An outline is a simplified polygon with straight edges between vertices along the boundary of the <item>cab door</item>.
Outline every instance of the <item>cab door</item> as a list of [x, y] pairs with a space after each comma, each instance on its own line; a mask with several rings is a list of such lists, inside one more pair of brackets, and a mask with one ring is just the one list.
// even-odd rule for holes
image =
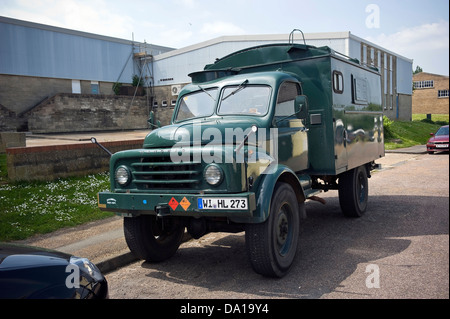
[[295, 111], [295, 101], [297, 96], [301, 94], [300, 84], [298, 82], [286, 81], [280, 85], [278, 92], [274, 116], [274, 127], [277, 128], [278, 140], [278, 160], [279, 164], [283, 164], [289, 167], [295, 172], [299, 172], [308, 168], [308, 149], [307, 130], [304, 124], [305, 120], [298, 117]]

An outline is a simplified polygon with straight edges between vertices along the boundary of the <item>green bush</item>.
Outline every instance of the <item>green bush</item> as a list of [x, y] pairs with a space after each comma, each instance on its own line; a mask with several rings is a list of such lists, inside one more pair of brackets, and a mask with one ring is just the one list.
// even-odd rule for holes
[[137, 86], [143, 86], [143, 79], [141, 79], [138, 75], [134, 75], [132, 78], [132, 86], [136, 87]]
[[394, 137], [394, 135], [391, 129], [392, 125], [394, 121], [390, 120], [388, 117], [384, 116], [383, 115], [383, 120], [384, 134], [385, 140], [393, 139]]
[[122, 85], [123, 84], [119, 82], [115, 82], [112, 87], [112, 89], [116, 95], [119, 95], [120, 89]]

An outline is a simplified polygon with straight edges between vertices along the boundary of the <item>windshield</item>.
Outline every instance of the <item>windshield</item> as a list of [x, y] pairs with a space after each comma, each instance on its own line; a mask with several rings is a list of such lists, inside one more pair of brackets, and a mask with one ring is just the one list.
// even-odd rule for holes
[[449, 135], [449, 128], [448, 126], [444, 126], [442, 127], [436, 132], [435, 136], [438, 136]]
[[201, 91], [199, 91], [183, 96], [180, 102], [175, 122], [181, 121], [193, 118], [211, 116], [214, 112], [216, 102], [215, 101], [217, 96], [218, 88], [208, 89], [205, 90], [201, 88]]
[[270, 86], [244, 86], [245, 82], [238, 86], [233, 86], [227, 87], [223, 90], [221, 103], [219, 107], [218, 114], [222, 115], [235, 114], [264, 115], [267, 113], [271, 90]]

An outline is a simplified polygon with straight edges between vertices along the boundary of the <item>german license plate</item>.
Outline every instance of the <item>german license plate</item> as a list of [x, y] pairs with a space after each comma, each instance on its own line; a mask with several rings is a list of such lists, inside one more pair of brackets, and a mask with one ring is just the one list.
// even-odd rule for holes
[[449, 144], [436, 144], [436, 148], [448, 148], [449, 146]]
[[213, 198], [207, 197], [209, 198], [198, 198], [198, 209], [202, 209], [233, 210], [244, 210], [248, 208], [247, 198]]

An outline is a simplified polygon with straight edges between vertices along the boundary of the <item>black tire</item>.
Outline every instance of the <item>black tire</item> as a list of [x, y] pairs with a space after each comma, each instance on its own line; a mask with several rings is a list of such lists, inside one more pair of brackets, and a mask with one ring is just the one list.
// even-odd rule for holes
[[173, 256], [181, 244], [184, 232], [185, 226], [179, 218], [173, 217], [166, 217], [157, 219], [156, 216], [144, 215], [134, 217], [124, 217], [124, 233], [127, 244], [131, 252], [138, 258], [148, 261], [157, 262], [165, 260]]
[[278, 183], [272, 197], [270, 210], [268, 219], [264, 223], [252, 224], [247, 224], [245, 233], [247, 253], [254, 271], [262, 275], [270, 277], [283, 277], [289, 270], [294, 260], [297, 249], [299, 233], [299, 205], [295, 194], [291, 186], [285, 183]]
[[344, 173], [339, 176], [338, 190], [341, 209], [344, 215], [348, 217], [361, 217], [367, 209], [368, 197], [368, 180], [366, 166], [360, 166]]

